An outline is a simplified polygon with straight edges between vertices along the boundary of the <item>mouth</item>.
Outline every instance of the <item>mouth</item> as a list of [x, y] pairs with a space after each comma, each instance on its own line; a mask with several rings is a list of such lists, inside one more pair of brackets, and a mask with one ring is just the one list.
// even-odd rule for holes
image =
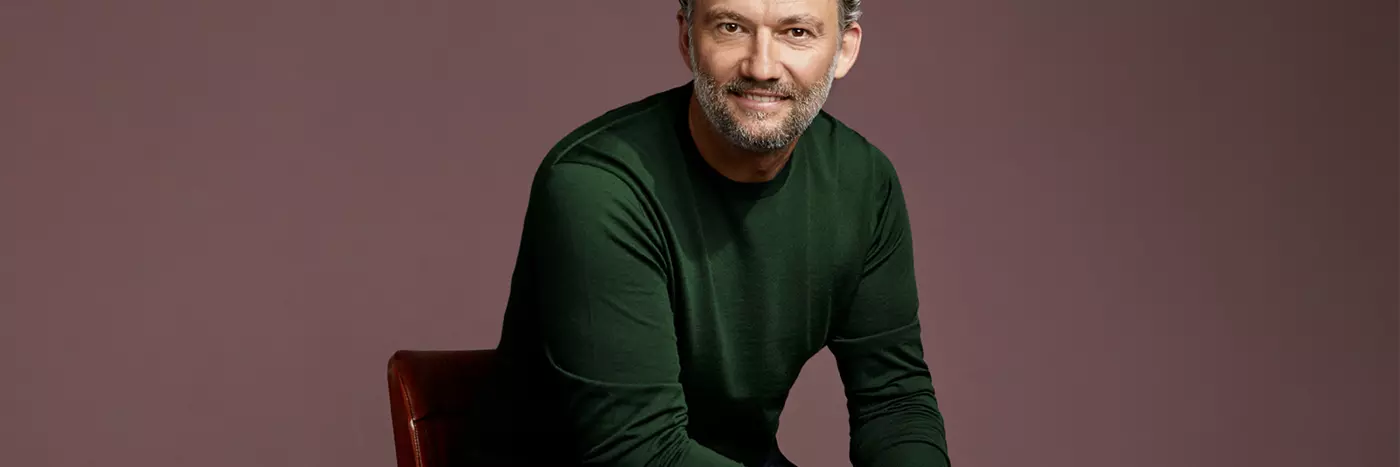
[[785, 94], [763, 91], [730, 91], [730, 94], [739, 97], [760, 102], [774, 102], [791, 98]]
[[739, 105], [748, 108], [755, 110], [771, 110], [776, 108], [792, 98], [783, 94], [761, 91], [750, 91], [732, 91], [728, 94], [735, 99]]

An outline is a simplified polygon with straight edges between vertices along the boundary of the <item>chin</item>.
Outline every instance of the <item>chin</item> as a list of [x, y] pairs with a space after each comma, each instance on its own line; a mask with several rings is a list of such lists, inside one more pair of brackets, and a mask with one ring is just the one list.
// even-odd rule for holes
[[781, 132], [781, 120], [772, 116], [764, 120], [757, 120], [745, 117], [736, 120], [739, 124], [738, 126], [744, 133], [752, 135], [774, 135]]
[[781, 109], [777, 111], [762, 113], [740, 108], [731, 108], [730, 116], [734, 121], [739, 122], [746, 127], [751, 128], [777, 128], [788, 116], [790, 109]]

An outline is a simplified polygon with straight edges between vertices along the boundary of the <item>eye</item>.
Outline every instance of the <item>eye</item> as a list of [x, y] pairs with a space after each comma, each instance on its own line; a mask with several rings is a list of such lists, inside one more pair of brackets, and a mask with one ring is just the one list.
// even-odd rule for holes
[[804, 38], [810, 36], [810, 32], [807, 30], [799, 28], [794, 28], [789, 31], [792, 36], [798, 38]]
[[735, 23], [723, 23], [719, 25], [720, 30], [726, 33], [735, 33], [739, 31], [740, 27]]

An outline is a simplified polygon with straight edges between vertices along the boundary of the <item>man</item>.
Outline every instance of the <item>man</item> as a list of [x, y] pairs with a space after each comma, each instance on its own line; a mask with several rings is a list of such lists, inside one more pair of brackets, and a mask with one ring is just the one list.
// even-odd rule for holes
[[695, 80], [615, 109], [573, 131], [551, 150], [534, 178], [499, 351], [499, 365], [475, 415], [480, 428], [470, 436], [476, 461], [496, 465], [554, 465], [727, 467], [792, 465], [778, 450], [775, 438], [780, 411], [802, 365], [824, 346], [836, 357], [850, 412], [850, 460], [855, 467], [948, 466], [942, 420], [922, 352], [910, 229], [903, 195], [892, 164], [877, 148], [821, 109], [834, 79], [844, 77], [856, 60], [862, 33], [859, 0], [680, 0], [679, 49]]

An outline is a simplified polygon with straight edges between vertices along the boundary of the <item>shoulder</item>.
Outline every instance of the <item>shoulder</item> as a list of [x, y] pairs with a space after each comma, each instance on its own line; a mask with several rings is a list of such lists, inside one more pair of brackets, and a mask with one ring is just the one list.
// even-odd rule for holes
[[643, 150], [654, 145], [656, 140], [674, 138], [674, 131], [670, 127], [681, 88], [670, 88], [613, 108], [573, 129], [553, 145], [538, 168], [539, 175], [547, 174], [559, 166], [574, 164], [588, 166], [626, 178], [638, 178], [643, 166], [642, 156], [650, 151]]
[[828, 168], [829, 173], [840, 178], [841, 185], [850, 188], [858, 188], [862, 191], [886, 189], [891, 183], [897, 184], [898, 177], [894, 164], [884, 151], [862, 133], [823, 109], [810, 125], [807, 136], [817, 149], [816, 153], [821, 154], [820, 163]]
[[637, 209], [643, 194], [653, 182], [644, 157], [657, 157], [656, 141], [675, 137], [670, 126], [680, 87], [655, 93], [611, 109], [573, 129], [554, 144], [536, 169], [531, 190], [531, 202], [596, 214], [599, 209]]

